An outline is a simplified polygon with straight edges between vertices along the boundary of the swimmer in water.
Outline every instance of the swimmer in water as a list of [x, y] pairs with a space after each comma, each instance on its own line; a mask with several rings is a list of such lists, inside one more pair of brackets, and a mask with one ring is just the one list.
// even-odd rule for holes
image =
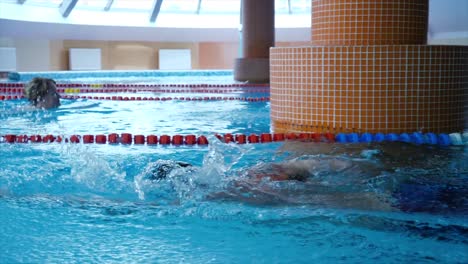
[[[373, 151], [376, 158], [370, 159], [352, 153], [348, 155], [306, 154], [286, 161], [269, 163], [260, 163], [238, 173], [236, 177], [232, 178], [222, 191], [208, 194], [206, 198], [214, 200], [227, 200], [258, 204], [312, 204], [329, 207], [384, 211], [433, 212], [455, 212], [466, 211], [468, 204], [465, 198], [468, 193], [468, 187], [466, 183], [457, 183], [455, 179], [434, 174], [439, 170], [432, 168], [443, 153], [443, 149], [433, 149], [433, 154], [421, 156], [414, 155], [410, 162], [405, 160], [410, 159], [405, 153], [413, 153], [413, 146], [404, 145], [400, 147], [392, 146], [389, 150], [385, 144], [372, 149], [365, 148], [365, 152]], [[161, 181], [166, 179], [199, 172], [200, 168], [185, 162], [166, 160], [159, 160], [149, 165], [145, 174], [147, 179], [154, 181]], [[419, 145], [419, 151], [430, 153], [431, 149], [425, 149]], [[412, 169], [411, 165], [421, 162], [425, 164]], [[400, 155], [392, 155], [395, 148]], [[358, 148], [353, 144], [353, 150]]]
[[[251, 167], [243, 177], [251, 182], [257, 182], [266, 179], [273, 181], [296, 181], [305, 182], [318, 171], [328, 170], [330, 172], [335, 172], [344, 171], [352, 167], [356, 167], [351, 161], [339, 158], [323, 157], [325, 158], [313, 158], [309, 159], [302, 157], [299, 159], [295, 159], [279, 163], [264, 163]], [[166, 160], [157, 160], [157, 161], [149, 165], [145, 174], [147, 175], [147, 179], [154, 181], [161, 181], [173, 175], [196, 172], [197, 168], [188, 163], [182, 161]]]
[[[370, 162], [362, 161], [354, 161], [338, 157], [321, 157], [312, 156], [308, 157], [301, 157], [287, 161], [275, 163], [261, 163], [239, 172], [233, 177], [227, 177], [223, 190], [207, 193], [206, 199], [213, 200], [238, 201], [255, 204], [291, 204], [306, 203], [321, 204], [326, 206], [361, 209], [391, 210], [391, 206], [379, 200], [375, 196], [364, 194], [360, 191], [351, 192], [330, 190], [336, 187], [339, 189], [346, 184], [341, 183], [334, 186], [325, 186], [330, 179], [326, 178], [338, 173], [343, 174], [345, 178], [358, 177], [353, 174], [364, 174], [370, 178], [377, 174], [379, 170], [375, 169], [363, 172], [373, 166]], [[148, 165], [143, 175], [145, 179], [154, 182], [159, 182], [186, 181], [187, 176], [203, 173], [202, 169], [185, 162], [170, 160], [158, 160]], [[292, 186], [300, 186], [302, 190], [278, 187], [275, 183], [284, 184]]]
[[54, 80], [46, 78], [35, 77], [34, 79], [29, 82], [26, 86], [24, 90], [24, 95], [30, 102], [33, 106], [38, 108], [47, 109], [56, 108], [60, 106], [60, 96], [57, 91], [56, 87], [56, 83]]

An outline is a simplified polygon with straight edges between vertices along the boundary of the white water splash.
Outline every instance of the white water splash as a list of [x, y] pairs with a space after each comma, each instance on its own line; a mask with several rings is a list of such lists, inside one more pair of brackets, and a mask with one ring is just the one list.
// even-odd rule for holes
[[179, 201], [187, 201], [191, 199], [197, 200], [202, 198], [207, 192], [222, 188], [229, 180], [233, 174], [233, 168], [252, 147], [248, 146], [241, 147], [237, 144], [226, 144], [213, 137], [209, 139], [211, 144], [208, 147], [208, 152], [204, 155], [202, 167], [191, 166], [187, 168], [177, 168], [171, 171], [164, 180], [159, 180], [150, 179], [154, 171], [151, 163], [139, 174], [134, 179], [134, 187], [139, 199], [144, 200], [147, 198], [147, 194], [151, 194], [152, 198], [174, 199], [176, 197]]
[[64, 144], [62, 146], [61, 157], [71, 168], [70, 175], [63, 177], [68, 177], [76, 183], [83, 185], [92, 190], [103, 192], [119, 192], [129, 187], [125, 180], [126, 172], [120, 170], [116, 164], [111, 164], [101, 157], [98, 156], [85, 146]]

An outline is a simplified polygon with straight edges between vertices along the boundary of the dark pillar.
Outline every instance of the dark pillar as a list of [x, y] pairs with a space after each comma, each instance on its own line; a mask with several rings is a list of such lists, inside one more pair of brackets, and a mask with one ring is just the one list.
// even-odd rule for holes
[[235, 60], [234, 78], [238, 81], [259, 82], [269, 82], [269, 49], [274, 46], [274, 0], [242, 0], [242, 49], [243, 53], [242, 57]]

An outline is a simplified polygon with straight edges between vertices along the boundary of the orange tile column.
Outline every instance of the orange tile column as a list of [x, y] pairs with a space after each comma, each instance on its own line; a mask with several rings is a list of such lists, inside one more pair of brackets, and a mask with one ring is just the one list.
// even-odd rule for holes
[[269, 49], [274, 46], [274, 1], [270, 0], [243, 0], [242, 5], [242, 22], [243, 26], [242, 33], [242, 41], [243, 57], [236, 59], [235, 63], [234, 76], [235, 80], [241, 81], [258, 82], [269, 82]]
[[458, 46], [425, 46], [427, 34], [428, 0], [312, 0], [312, 45], [308, 47], [294, 47], [272, 48], [270, 56], [271, 116], [274, 132], [411, 132], [415, 131], [448, 132], [463, 131], [466, 118], [464, 114], [468, 96], [468, 47]]
[[312, 45], [408, 45], [412, 44], [421, 45], [426, 44], [427, 38], [428, 12], [428, 0], [350, 0], [312, 0]]

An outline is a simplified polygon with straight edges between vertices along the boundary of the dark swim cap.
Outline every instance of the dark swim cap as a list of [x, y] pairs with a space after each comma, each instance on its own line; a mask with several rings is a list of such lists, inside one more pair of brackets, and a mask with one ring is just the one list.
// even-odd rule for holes
[[191, 167], [192, 165], [188, 163], [180, 161], [166, 160], [157, 160], [157, 161], [152, 164], [151, 163], [151, 168], [149, 178], [152, 180], [160, 180], [164, 179], [175, 169], [177, 169]]

